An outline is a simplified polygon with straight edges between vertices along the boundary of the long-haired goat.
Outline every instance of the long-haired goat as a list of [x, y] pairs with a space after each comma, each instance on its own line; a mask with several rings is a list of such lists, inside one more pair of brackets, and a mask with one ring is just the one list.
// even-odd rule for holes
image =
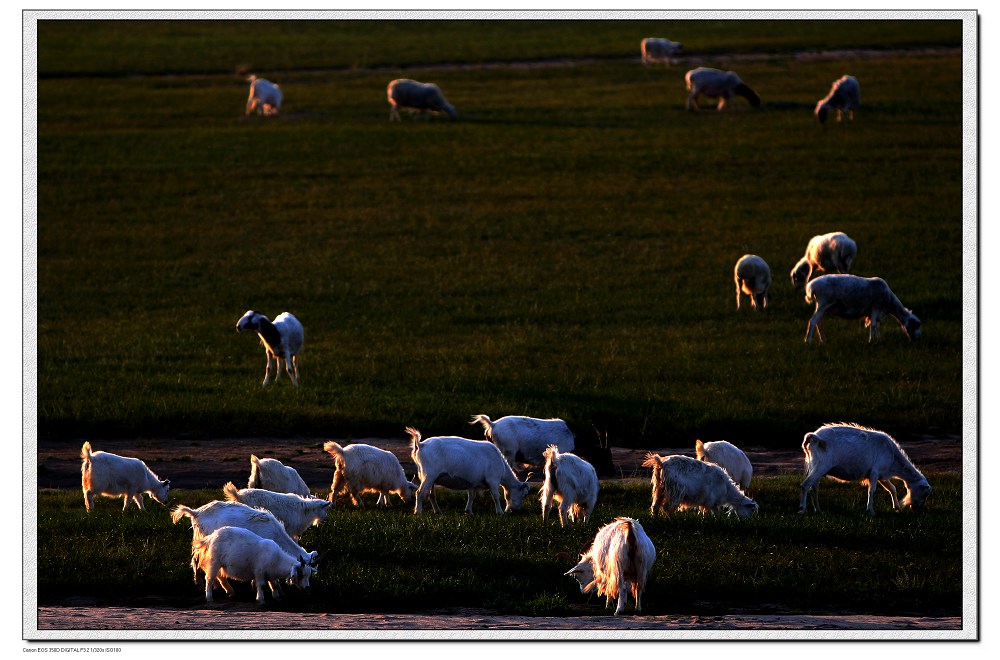
[[821, 326], [826, 314], [849, 320], [864, 318], [869, 332], [869, 343], [874, 343], [879, 338], [879, 325], [882, 319], [888, 316], [894, 317], [911, 341], [919, 339], [922, 333], [920, 319], [904, 306], [882, 278], [865, 278], [849, 275], [826, 275], [812, 280], [806, 285], [805, 302], [816, 304], [815, 311], [808, 323], [805, 343], [811, 342], [814, 331], [822, 341], [826, 341]]
[[848, 273], [857, 254], [857, 247], [856, 242], [842, 232], [833, 232], [826, 234], [814, 236], [808, 242], [804, 256], [799, 260], [793, 268], [790, 275], [793, 286], [798, 287], [803, 285], [812, 279], [819, 270], [827, 274], [844, 274]]
[[256, 332], [265, 348], [266, 354], [266, 364], [265, 377], [262, 385], [266, 387], [274, 380], [279, 380], [282, 367], [286, 371], [293, 385], [298, 386], [299, 382], [298, 356], [302, 349], [304, 341], [303, 325], [291, 314], [287, 312], [280, 313], [272, 323], [265, 315], [250, 309], [241, 317], [236, 326], [237, 332]]
[[251, 454], [251, 471], [248, 483], [248, 488], [264, 489], [280, 493], [291, 493], [310, 498], [311, 493], [307, 485], [295, 469], [290, 466], [286, 466], [276, 459], [266, 458], [260, 458]]
[[726, 72], [716, 69], [703, 67], [699, 67], [687, 72], [685, 77], [687, 90], [690, 92], [686, 104], [687, 110], [699, 108], [697, 101], [700, 95], [719, 99], [717, 110], [722, 111], [729, 100], [736, 96], [744, 97], [753, 107], [759, 107], [761, 103], [760, 96], [744, 83], [736, 73], [731, 71]]
[[544, 481], [540, 494], [543, 524], [552, 505], [558, 505], [559, 518], [561, 526], [565, 526], [567, 519], [572, 522], [586, 522], [595, 507], [599, 489], [599, 482], [595, 468], [582, 458], [569, 453], [560, 453], [555, 445], [551, 445], [545, 451]]
[[582, 594], [596, 590], [598, 595], [606, 597], [606, 607], [613, 598], [617, 600], [615, 615], [622, 614], [625, 608], [628, 592], [632, 593], [636, 613], [641, 612], [641, 597], [646, 584], [649, 571], [655, 560], [655, 547], [638, 522], [632, 518], [619, 517], [598, 531], [591, 546], [582, 556], [578, 564], [564, 574], [572, 576], [579, 582]]
[[390, 506], [389, 495], [395, 493], [406, 503], [410, 503], [417, 486], [407, 479], [399, 461], [393, 453], [367, 444], [353, 444], [343, 447], [334, 441], [324, 442], [324, 449], [333, 459], [336, 465], [336, 469], [328, 498], [334, 504], [338, 495], [345, 491], [349, 496], [356, 507], [365, 507], [360, 495], [366, 492], [378, 492], [377, 503], [386, 507]]
[[697, 508], [703, 513], [716, 513], [726, 510], [733, 510], [741, 519], [750, 516], [758, 510], [758, 504], [746, 496], [722, 467], [682, 455], [662, 457], [648, 452], [643, 466], [652, 468], [652, 495], [651, 514], [655, 515], [659, 509], [670, 515], [680, 508]]
[[718, 465], [723, 468], [744, 493], [746, 493], [751, 481], [753, 470], [751, 463], [745, 453], [734, 445], [726, 441], [702, 442], [699, 438], [695, 443], [696, 456], [698, 460]]
[[494, 421], [487, 415], [481, 414], [472, 417], [470, 424], [481, 424], [486, 438], [498, 448], [512, 469], [516, 470], [519, 462], [538, 469], [545, 464], [544, 450], [551, 445], [556, 445], [560, 452], [572, 452], [575, 448], [575, 436], [563, 419], [541, 419], [516, 415], [506, 416]]
[[297, 540], [305, 530], [312, 526], [317, 526], [327, 519], [328, 512], [331, 502], [313, 497], [304, 497], [291, 493], [279, 493], [264, 489], [253, 488], [239, 489], [229, 481], [222, 489], [227, 501], [240, 503], [269, 511], [280, 521], [293, 540]]
[[89, 441], [85, 441], [81, 450], [82, 463], [81, 468], [83, 494], [87, 512], [93, 511], [95, 495], [124, 498], [123, 511], [127, 509], [130, 502], [134, 502], [140, 510], [145, 510], [142, 496], [144, 492], [162, 505], [167, 503], [170, 480], [161, 480], [140, 459], [125, 457], [106, 452], [93, 450]]

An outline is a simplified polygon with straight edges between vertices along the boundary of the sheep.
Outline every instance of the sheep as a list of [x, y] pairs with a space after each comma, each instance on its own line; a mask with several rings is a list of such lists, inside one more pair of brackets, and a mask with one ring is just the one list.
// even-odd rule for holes
[[739, 259], [734, 268], [734, 278], [736, 290], [736, 299], [737, 309], [740, 309], [741, 293], [750, 297], [752, 307], [756, 310], [766, 309], [769, 301], [769, 290], [772, 280], [771, 274], [768, 264], [758, 255], [746, 254]]
[[585, 460], [569, 453], [559, 453], [557, 446], [551, 445], [543, 452], [546, 460], [544, 469], [545, 479], [540, 495], [543, 523], [546, 522], [548, 512], [554, 504], [558, 504], [559, 518], [561, 526], [565, 526], [567, 519], [572, 522], [578, 521], [586, 523], [595, 507], [599, 488], [599, 482], [595, 468]]
[[[411, 438], [411, 457], [416, 464], [421, 481], [417, 491], [414, 514], [422, 513], [424, 499], [430, 494], [433, 510], [441, 513], [432, 492], [435, 484], [454, 489], [467, 490], [468, 498], [465, 513], [471, 514], [473, 497], [476, 489], [486, 488], [492, 496], [498, 514], [520, 510], [529, 489], [527, 479], [523, 482], [518, 479], [497, 448], [489, 442], [473, 440], [451, 436], [433, 437], [421, 442], [421, 432], [409, 426], [406, 430]], [[503, 487], [506, 509], [501, 508], [499, 492]]]
[[245, 115], [250, 115], [255, 109], [259, 115], [269, 116], [278, 114], [283, 99], [283, 95], [279, 85], [265, 79], [250, 75], [247, 80], [250, 84], [249, 96], [246, 105]]
[[837, 121], [841, 123], [844, 112], [846, 112], [849, 120], [853, 121], [854, 112], [860, 105], [860, 86], [858, 81], [854, 76], [844, 75], [833, 83], [829, 93], [826, 97], [817, 102], [815, 109], [815, 115], [820, 123], [824, 124], [830, 111], [834, 110], [837, 114]]
[[625, 517], [619, 517], [598, 531], [591, 546], [582, 556], [578, 564], [564, 574], [574, 577], [580, 584], [581, 593], [585, 594], [597, 590], [598, 596], [606, 596], [606, 607], [612, 599], [617, 599], [616, 615], [622, 614], [626, 606], [627, 596], [630, 591], [635, 602], [635, 613], [641, 613], [641, 596], [646, 584], [649, 571], [655, 560], [656, 553], [654, 545], [636, 520]]
[[408, 79], [397, 79], [390, 82], [387, 87], [387, 98], [391, 106], [390, 115], [390, 121], [400, 121], [399, 108], [405, 108], [419, 112], [427, 111], [434, 113], [443, 112], [453, 119], [457, 117], [457, 113], [453, 105], [447, 102], [438, 86], [431, 83], [424, 83]]
[[753, 470], [752, 466], [746, 454], [734, 445], [726, 441], [702, 442], [699, 438], [695, 444], [696, 457], [700, 461], [716, 464], [723, 468], [730, 477], [745, 494], [751, 482]]
[[87, 513], [93, 511], [95, 495], [124, 498], [123, 511], [127, 509], [130, 502], [134, 502], [139, 509], [145, 511], [142, 494], [145, 493], [161, 504], [166, 506], [170, 484], [170, 480], [161, 480], [140, 459], [125, 457], [102, 451], [94, 451], [89, 441], [85, 441], [81, 450], [81, 459], [82, 489]]
[[311, 497], [311, 491], [295, 469], [284, 465], [276, 459], [266, 458], [260, 458], [251, 454], [251, 472], [247, 488], [256, 489], [264, 489], [279, 493], [291, 493], [305, 497]]
[[[302, 349], [304, 341], [304, 330], [298, 319], [288, 312], [280, 313], [272, 323], [265, 315], [253, 310], [248, 310], [237, 323], [237, 332], [257, 332], [266, 352], [266, 367], [265, 376], [262, 386], [267, 387], [274, 380], [279, 379], [283, 366], [293, 385], [297, 387], [299, 382], [298, 356]], [[272, 375], [272, 361], [275, 369]]]
[[505, 416], [493, 422], [488, 415], [480, 414], [472, 417], [470, 424], [482, 424], [486, 438], [496, 445], [511, 468], [516, 470], [518, 460], [538, 469], [545, 464], [544, 452], [548, 446], [555, 444], [560, 452], [572, 452], [575, 448], [575, 435], [562, 419], [540, 419], [522, 416]]
[[303, 589], [308, 588], [309, 579], [317, 570], [301, 559], [285, 553], [273, 540], [262, 538], [248, 530], [236, 527], [226, 526], [193, 543], [191, 565], [194, 570], [196, 584], [199, 567], [205, 573], [205, 601], [212, 604], [214, 584], [217, 580], [229, 596], [234, 592], [227, 579], [251, 580], [256, 590], [256, 601], [259, 606], [265, 604], [264, 583], [268, 584], [275, 599], [279, 599], [278, 590], [280, 580], [286, 579], [293, 585]]
[[678, 455], [663, 457], [648, 452], [643, 466], [652, 468], [652, 497], [651, 514], [655, 515], [659, 509], [670, 515], [680, 508], [697, 508], [703, 513], [716, 513], [726, 510], [734, 511], [741, 518], [749, 517], [758, 510], [758, 504], [745, 495], [722, 467], [686, 456]]
[[298, 540], [302, 533], [311, 526], [317, 526], [327, 519], [330, 502], [312, 497], [307, 498], [291, 493], [277, 493], [269, 490], [252, 488], [238, 489], [231, 481], [222, 488], [225, 497], [228, 502], [238, 502], [252, 507], [266, 510], [273, 514], [284, 527], [293, 540]]
[[699, 109], [697, 99], [701, 94], [711, 98], [720, 98], [716, 109], [722, 111], [729, 100], [736, 96], [742, 96], [754, 107], [759, 107], [761, 103], [760, 97], [749, 87], [744, 83], [736, 73], [731, 71], [726, 72], [716, 69], [700, 67], [687, 72], [685, 79], [689, 94], [686, 106], [689, 111], [693, 107]]
[[336, 469], [328, 498], [331, 503], [335, 503], [337, 495], [346, 491], [355, 505], [363, 508], [364, 504], [361, 498], [362, 493], [372, 491], [379, 492], [377, 503], [389, 507], [389, 494], [395, 493], [406, 503], [410, 503], [417, 486], [406, 478], [402, 466], [393, 453], [367, 444], [354, 444], [344, 447], [333, 441], [329, 441], [323, 444], [324, 450], [330, 454], [336, 464]]
[[920, 319], [904, 306], [882, 278], [864, 278], [851, 275], [825, 275], [812, 280], [806, 287], [805, 299], [807, 303], [816, 303], [816, 310], [808, 322], [805, 342], [810, 343], [815, 330], [821, 341], [826, 341], [821, 326], [825, 313], [849, 320], [864, 318], [869, 332], [869, 344], [877, 342], [879, 324], [884, 317], [893, 316], [911, 340], [919, 339], [922, 333]]
[[[826, 424], [804, 436], [802, 446], [805, 457], [806, 474], [801, 486], [800, 513], [806, 513], [808, 495], [815, 511], [819, 512], [818, 495], [818, 482], [824, 475], [840, 481], [860, 481], [868, 486], [867, 512], [874, 516], [873, 499], [878, 484], [890, 493], [893, 509], [908, 508], [921, 509], [932, 489], [924, 475], [916, 468], [896, 441], [884, 432], [854, 424]], [[907, 489], [907, 495], [900, 501], [891, 478], [901, 478]]]
[[794, 287], [800, 287], [813, 278], [817, 270], [821, 270], [828, 274], [844, 274], [848, 273], [857, 254], [857, 247], [856, 242], [842, 232], [834, 232], [815, 236], [809, 240], [804, 256], [797, 262], [791, 273], [791, 280]]
[[663, 61], [670, 65], [672, 57], [681, 52], [682, 48], [682, 44], [665, 38], [655, 38], [649, 37], [642, 40], [640, 46], [643, 66], [650, 63]]

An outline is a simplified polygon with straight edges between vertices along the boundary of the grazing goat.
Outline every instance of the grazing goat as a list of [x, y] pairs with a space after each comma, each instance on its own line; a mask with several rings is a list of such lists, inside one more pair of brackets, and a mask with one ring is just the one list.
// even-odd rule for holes
[[516, 470], [518, 461], [538, 469], [545, 464], [544, 452], [549, 445], [557, 445], [559, 452], [572, 452], [575, 448], [575, 435], [562, 419], [539, 419], [522, 416], [506, 416], [492, 422], [489, 416], [481, 414], [473, 417], [470, 424], [482, 424], [485, 437], [499, 449], [511, 468]]
[[737, 309], [740, 309], [741, 294], [745, 294], [750, 297], [752, 307], [756, 310], [766, 309], [769, 301], [769, 290], [772, 280], [771, 274], [768, 264], [760, 257], [756, 255], [746, 254], [738, 260], [734, 268], [734, 278], [736, 290], [736, 299]]
[[356, 507], [365, 507], [360, 495], [366, 492], [378, 492], [377, 503], [386, 507], [390, 506], [389, 495], [395, 493], [406, 503], [410, 503], [417, 486], [407, 479], [399, 461], [393, 453], [367, 444], [354, 444], [344, 447], [333, 441], [327, 441], [323, 446], [325, 451], [330, 454], [336, 465], [336, 469], [328, 498], [334, 504], [338, 495], [345, 491], [349, 496]]
[[834, 82], [828, 95], [817, 103], [815, 110], [815, 115], [821, 124], [825, 122], [830, 111], [836, 111], [838, 123], [842, 121], [843, 113], [847, 113], [849, 120], [853, 121], [854, 112], [860, 105], [860, 86], [856, 78], [849, 75], [845, 75]]
[[905, 308], [882, 278], [865, 278], [849, 275], [827, 275], [816, 278], [807, 284], [805, 297], [806, 303], [816, 303], [816, 310], [808, 322], [805, 343], [811, 342], [814, 330], [822, 341], [826, 341], [821, 326], [826, 314], [849, 320], [864, 318], [866, 326], [869, 330], [869, 344], [878, 340], [880, 321], [887, 316], [893, 316], [911, 340], [919, 339], [921, 335], [921, 322], [909, 309]]
[[[298, 356], [304, 344], [304, 331], [302, 325], [294, 316], [287, 312], [280, 313], [272, 323], [266, 316], [250, 309], [239, 320], [236, 328], [238, 332], [257, 332], [266, 352], [266, 365], [265, 378], [262, 385], [266, 387], [274, 380], [279, 380], [282, 367], [286, 371], [294, 386], [298, 386], [299, 382]], [[272, 362], [275, 368], [272, 373]]]
[[[854, 424], [833, 424], [824, 426], [804, 436], [802, 446], [805, 457], [806, 475], [801, 487], [800, 513], [805, 513], [807, 506], [807, 495], [811, 499], [814, 510], [819, 511], [818, 496], [818, 483], [825, 475], [840, 481], [860, 481], [868, 485], [867, 512], [874, 515], [873, 500], [878, 484], [890, 493], [893, 508], [922, 508], [932, 489], [923, 474], [916, 468], [896, 441], [886, 433]], [[908, 489], [905, 498], [900, 502], [892, 478], [900, 478]]]
[[391, 106], [390, 115], [390, 121], [400, 121], [399, 108], [404, 108], [420, 112], [426, 111], [434, 113], [443, 112], [453, 119], [458, 115], [454, 106], [447, 102], [438, 86], [431, 83], [423, 83], [408, 79], [397, 79], [390, 82], [387, 87], [387, 97]]
[[261, 538], [249, 530], [226, 526], [193, 543], [191, 564], [197, 581], [197, 572], [200, 568], [205, 574], [205, 601], [212, 604], [214, 583], [218, 581], [228, 595], [232, 595], [233, 590], [227, 580], [231, 579], [244, 581], [251, 580], [256, 590], [256, 601], [259, 606], [265, 604], [264, 583], [268, 584], [275, 600], [279, 598], [278, 592], [280, 581], [286, 579], [293, 585], [303, 589], [308, 588], [309, 579], [317, 570], [305, 562], [284, 552], [273, 540]]
[[250, 85], [249, 96], [247, 102], [245, 115], [250, 115], [255, 109], [259, 115], [269, 116], [278, 114], [283, 98], [282, 91], [278, 85], [267, 80], [251, 75], [247, 78]]
[[[415, 514], [422, 513], [424, 499], [430, 494], [433, 510], [441, 513], [432, 492], [435, 485], [467, 491], [468, 497], [465, 513], [471, 514], [475, 490], [485, 488], [491, 493], [498, 514], [520, 510], [529, 489], [528, 481], [520, 482], [495, 445], [485, 441], [478, 441], [451, 436], [433, 437], [422, 442], [419, 430], [409, 427], [405, 430], [411, 437], [411, 456], [417, 467], [421, 482], [416, 494]], [[499, 488], [503, 489], [506, 508], [501, 508], [499, 493]]]
[[682, 48], [682, 44], [665, 38], [644, 38], [641, 42], [640, 46], [643, 66], [656, 62], [662, 62], [671, 63], [671, 58], [681, 52]]
[[761, 103], [760, 97], [740, 79], [738, 75], [732, 71], [726, 72], [711, 68], [699, 67], [687, 72], [685, 79], [689, 94], [686, 105], [687, 109], [699, 109], [697, 101], [700, 95], [719, 99], [717, 110], [722, 111], [729, 100], [736, 96], [742, 96], [754, 107], [759, 107]]
[[639, 523], [631, 518], [619, 517], [598, 531], [591, 546], [582, 556], [578, 564], [564, 574], [574, 577], [580, 584], [581, 592], [585, 594], [597, 590], [598, 596], [606, 596], [606, 607], [612, 599], [617, 599], [616, 615], [622, 614], [625, 608], [628, 592], [632, 593], [636, 613], [641, 612], [641, 596], [645, 586], [649, 571], [655, 560], [655, 548]]
[[307, 498], [291, 493], [279, 493], [268, 490], [253, 488], [239, 489], [230, 481], [223, 488], [224, 497], [230, 502], [239, 502], [251, 507], [267, 510], [279, 520], [293, 540], [297, 540], [305, 530], [312, 526], [317, 526], [327, 519], [330, 502], [312, 497]]
[[568, 453], [560, 453], [555, 445], [551, 445], [544, 451], [545, 461], [544, 472], [545, 478], [540, 495], [543, 524], [547, 519], [547, 514], [554, 504], [558, 505], [559, 518], [561, 526], [565, 526], [567, 519], [572, 522], [587, 522], [595, 507], [599, 489], [599, 482], [595, 468], [582, 458]]
[[280, 493], [292, 493], [305, 497], [310, 497], [311, 493], [307, 485], [295, 469], [284, 465], [279, 460], [268, 458], [261, 458], [251, 455], [251, 471], [248, 483], [248, 488], [264, 489]]
[[140, 510], [145, 510], [142, 494], [145, 493], [161, 504], [167, 503], [170, 480], [161, 480], [140, 459], [125, 457], [102, 451], [93, 451], [89, 441], [85, 441], [81, 449], [82, 466], [81, 464], [82, 488], [87, 512], [93, 511], [95, 495], [124, 498], [123, 511], [127, 509], [130, 501], [134, 502]]
[[703, 442], [699, 439], [695, 443], [696, 456], [698, 460], [718, 465], [723, 468], [730, 477], [745, 494], [751, 482], [753, 470], [752, 466], [746, 454], [734, 445], [726, 441]]
[[651, 514], [655, 515], [659, 509], [670, 515], [680, 508], [697, 508], [703, 513], [716, 513], [726, 510], [733, 510], [742, 519], [758, 511], [757, 503], [745, 496], [723, 467], [685, 456], [675, 455], [664, 457], [648, 453], [642, 466], [652, 468], [652, 497]]
[[840, 231], [826, 234], [814, 236], [808, 243], [804, 256], [797, 262], [791, 273], [791, 279], [793, 286], [798, 287], [803, 285], [813, 278], [817, 270], [821, 270], [828, 274], [844, 274], [848, 273], [857, 254], [857, 244], [845, 234]]

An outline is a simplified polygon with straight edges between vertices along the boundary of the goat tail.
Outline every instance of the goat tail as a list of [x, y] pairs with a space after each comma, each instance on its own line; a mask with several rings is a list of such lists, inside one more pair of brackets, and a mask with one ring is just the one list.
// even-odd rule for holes
[[695, 447], [696, 455], [697, 459], [703, 461], [705, 460], [704, 444], [702, 440], [696, 439]]
[[344, 469], [345, 461], [343, 455], [343, 448], [337, 443], [333, 441], [326, 441], [323, 446], [324, 451], [330, 454], [338, 468]]
[[647, 452], [645, 459], [642, 464], [643, 467], [647, 467], [651, 468], [655, 470], [662, 465], [662, 459], [657, 455], [651, 452]]
[[420, 447], [421, 435], [420, 431], [412, 427], [406, 427], [406, 432], [411, 436], [411, 456], [415, 462], [416, 461], [420, 451]]
[[190, 517], [193, 521], [197, 519], [197, 512], [189, 507], [182, 505], [178, 505], [171, 514], [171, 519], [174, 524], [178, 523], [184, 516]]
[[558, 490], [558, 476], [557, 478], [558, 468], [555, 459], [559, 456], [557, 446], [553, 444], [548, 446], [543, 453], [545, 459], [544, 472], [544, 482], [550, 487], [553, 492]]
[[237, 494], [239, 489], [231, 482], [226, 483], [222, 490], [227, 501], [232, 502], [237, 502], [238, 498]]
[[480, 414], [472, 417], [470, 424], [480, 424], [483, 426], [484, 432], [486, 438], [492, 440], [493, 423], [490, 417], [484, 414]]
[[85, 441], [82, 447], [81, 452], [81, 458], [89, 462], [92, 453], [92, 449], [91, 445], [89, 441]]

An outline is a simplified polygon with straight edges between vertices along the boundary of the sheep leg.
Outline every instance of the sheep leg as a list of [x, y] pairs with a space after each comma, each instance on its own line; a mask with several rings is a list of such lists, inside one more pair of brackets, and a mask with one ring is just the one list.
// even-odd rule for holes
[[560, 503], [559, 510], [560, 525], [565, 528], [566, 520], [569, 516], [570, 503], [566, 500], [564, 500]]
[[91, 512], [94, 507], [94, 493], [84, 488], [83, 494], [85, 501], [86, 512]]
[[799, 514], [805, 513], [807, 509], [807, 500], [812, 490], [813, 494], [813, 504], [816, 511], [819, 512], [818, 503], [818, 496], [816, 493], [819, 479], [823, 476], [816, 473], [809, 473], [801, 484], [801, 497]]
[[295, 379], [295, 381], [299, 381], [299, 371], [297, 355], [292, 355], [291, 358]]
[[431, 503], [436, 513], [440, 513], [433, 495], [433, 485], [427, 480], [423, 480], [417, 490], [414, 514], [421, 514], [423, 510], [423, 501], [429, 494], [431, 498]]
[[547, 522], [547, 516], [552, 503], [552, 496], [544, 487], [541, 496], [542, 518], [543, 524]]
[[692, 90], [687, 100], [686, 105], [686, 110], [691, 110], [693, 105], [695, 110], [698, 110], [699, 108], [697, 101], [697, 97], [698, 95], [696, 91]]
[[129, 494], [125, 494], [124, 496], [123, 494], [124, 505], [122, 511], [126, 511], [131, 500], [131, 496]]
[[[501, 504], [501, 500], [498, 485], [489, 485], [488, 489], [494, 501], [497, 514], [503, 514], [504, 510]], [[466, 511], [471, 514], [471, 507], [472, 495], [474, 491], [470, 488], [470, 495], [469, 504]]]
[[259, 578], [255, 576], [253, 580], [254, 585], [256, 589], [256, 603], [259, 605], [264, 605], [265, 601], [264, 586], [265, 580]]
[[826, 310], [826, 307], [817, 306], [817, 308], [807, 325], [806, 343], [812, 342], [811, 341], [814, 331], [818, 334], [820, 341], [825, 341], [820, 325], [823, 319], [823, 316]]
[[266, 386], [270, 385], [274, 377], [272, 370], [272, 358], [270, 354], [268, 354], [266, 360], [266, 366], [265, 377], [262, 386], [266, 387]]
[[292, 366], [290, 362], [290, 358], [286, 357], [279, 360], [279, 369], [283, 365], [285, 371], [288, 375], [293, 385], [297, 387], [298, 383], [296, 376], [293, 372]]
[[877, 482], [890, 494], [893, 508], [897, 510], [899, 509], [899, 504], [897, 491], [895, 486], [890, 479], [882, 479]]
[[614, 613], [615, 616], [622, 614], [624, 612], [627, 600], [627, 596], [628, 592], [626, 585], [619, 585], [618, 596], [617, 601], [617, 605], [616, 609]]
[[727, 99], [725, 96], [721, 96], [717, 106], [717, 111], [722, 111], [726, 107]]
[[138, 493], [133, 495], [133, 499], [137, 506], [141, 511], [145, 511], [144, 502], [142, 495], [142, 493]]
[[213, 603], [213, 593], [214, 587], [213, 587], [217, 574], [216, 569], [210, 564], [208, 568], [205, 571], [205, 594], [207, 603]]
[[642, 611], [641, 602], [642, 587], [638, 583], [634, 583], [631, 585], [633, 597], [635, 601], [635, 609], [636, 613], [640, 613]]
[[742, 284], [738, 279], [736, 282], [736, 301], [737, 309], [740, 309], [741, 302], [740, 297], [741, 299], [741, 290]]

